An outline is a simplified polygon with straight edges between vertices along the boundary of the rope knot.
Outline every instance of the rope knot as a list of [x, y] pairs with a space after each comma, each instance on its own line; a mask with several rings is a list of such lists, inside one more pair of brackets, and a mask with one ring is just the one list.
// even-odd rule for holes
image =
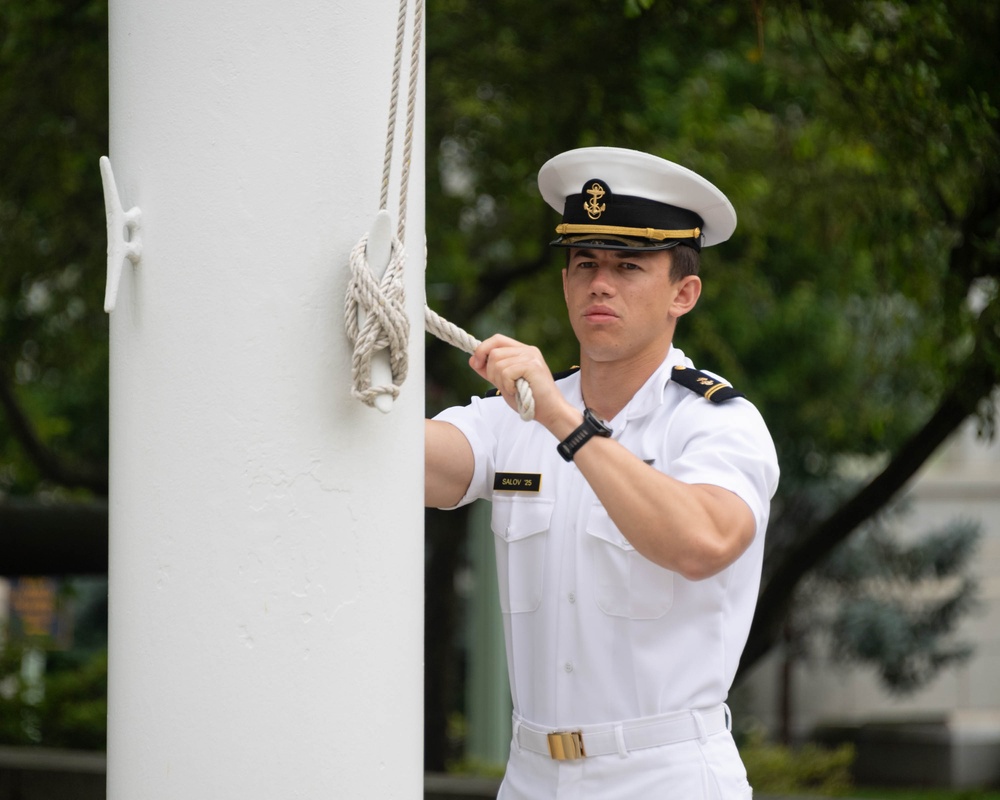
[[[409, 321], [406, 314], [403, 269], [406, 254], [398, 237], [392, 237], [390, 260], [381, 281], [375, 281], [368, 264], [366, 252], [368, 237], [366, 233], [355, 246], [350, 255], [351, 276], [345, 300], [345, 330], [354, 348], [352, 364], [352, 395], [369, 406], [374, 406], [376, 397], [385, 393], [398, 398], [400, 387], [405, 380], [408, 368], [407, 346], [409, 337]], [[371, 363], [373, 352], [388, 349], [392, 381], [392, 385], [372, 386]], [[359, 315], [364, 318], [364, 324], [359, 323]]]

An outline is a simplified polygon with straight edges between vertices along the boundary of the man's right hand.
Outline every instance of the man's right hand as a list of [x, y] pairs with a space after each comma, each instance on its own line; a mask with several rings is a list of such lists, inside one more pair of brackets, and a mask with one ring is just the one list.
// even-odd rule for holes
[[535, 406], [534, 419], [545, 427], [561, 440], [579, 424], [582, 418], [580, 412], [567, 402], [556, 385], [551, 372], [538, 348], [524, 344], [509, 337], [497, 334], [482, 342], [469, 359], [469, 364], [472, 369], [495, 386], [511, 408], [518, 411], [516, 381], [523, 378], [531, 388]]

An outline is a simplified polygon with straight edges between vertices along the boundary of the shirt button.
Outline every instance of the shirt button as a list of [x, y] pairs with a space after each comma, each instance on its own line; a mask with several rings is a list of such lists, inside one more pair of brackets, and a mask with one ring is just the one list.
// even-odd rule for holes
[[570, 673], [573, 672], [574, 668], [572, 663], [571, 662], [567, 662], [564, 666], [566, 673]]
[[572, 604], [576, 602], [576, 597], [574, 592], [569, 592], [567, 596], [568, 602]]

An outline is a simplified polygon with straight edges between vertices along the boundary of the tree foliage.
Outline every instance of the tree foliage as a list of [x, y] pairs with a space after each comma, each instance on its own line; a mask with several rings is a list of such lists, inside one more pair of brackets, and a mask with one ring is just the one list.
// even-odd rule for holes
[[[107, 707], [107, 650], [57, 657], [49, 656], [43, 683], [34, 683], [25, 679], [23, 672], [24, 657], [28, 651], [21, 645], [7, 647], [0, 651], [0, 679], [4, 687], [0, 690], [0, 744], [10, 746], [26, 746], [41, 745], [46, 747], [91, 750], [103, 750], [106, 745]], [[41, 657], [38, 649], [34, 653]]]
[[101, 309], [105, 244], [98, 159], [107, 149], [107, 2], [85, 0], [76, 2], [0, 0], [0, 201], [0, 495], [31, 495], [59, 488], [107, 493], [107, 324]]
[[[14, 620], [0, 626], [0, 745], [40, 745], [45, 747], [100, 750], [105, 748], [107, 721], [107, 604], [106, 581], [92, 578], [61, 582], [58, 588], [58, 615], [65, 621], [66, 629], [55, 636], [26, 630]], [[71, 638], [65, 635], [71, 629]]]
[[958, 622], [977, 602], [977, 582], [968, 572], [980, 538], [980, 524], [963, 519], [905, 542], [891, 531], [899, 528], [900, 513], [896, 510], [877, 515], [803, 581], [788, 625], [799, 641], [792, 646], [810, 651], [825, 644], [827, 652], [837, 661], [872, 666], [890, 692], [905, 694], [923, 686], [946, 666], [969, 659], [973, 651], [971, 644], [955, 639]]
[[[585, 15], [567, 3], [510, 3], [490, 10], [458, 0], [431, 2], [428, 24], [428, 299], [480, 337], [499, 330], [539, 345], [555, 370], [574, 361], [572, 336], [563, 318], [556, 257], [545, 250], [557, 217], [538, 197], [533, 178], [543, 160], [570, 147], [603, 144], [640, 148], [679, 161], [704, 174], [729, 194], [741, 219], [734, 239], [703, 254], [704, 293], [698, 309], [683, 321], [675, 340], [697, 363], [724, 374], [760, 407], [776, 440], [783, 475], [768, 534], [764, 584], [741, 675], [775, 646], [801, 581], [867, 520], [891, 502], [930, 455], [971, 415], [978, 415], [984, 435], [992, 435], [992, 394], [1000, 376], [1000, 202], [997, 69], [1000, 11], [969, 2], [758, 3], [636, 2], [592, 4]], [[428, 410], [481, 391], [458, 355], [431, 341], [428, 352]], [[878, 653], [886, 679], [902, 686], [910, 669], [925, 675], [933, 650], [903, 647]], [[842, 618], [842, 641], [854, 637], [856, 655], [864, 650], [861, 618], [872, 632], [878, 614], [855, 611], [854, 622]], [[895, 616], [894, 623], [920, 628], [920, 618]]]

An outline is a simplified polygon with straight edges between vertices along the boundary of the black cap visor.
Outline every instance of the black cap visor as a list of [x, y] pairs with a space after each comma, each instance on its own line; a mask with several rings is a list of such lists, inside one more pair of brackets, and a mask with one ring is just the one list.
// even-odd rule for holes
[[653, 240], [618, 236], [603, 236], [599, 238], [593, 235], [563, 235], [549, 243], [552, 247], [570, 247], [624, 251], [654, 251], [671, 249], [681, 244], [700, 249], [699, 240], [680, 240], [676, 239], [657, 241]]

